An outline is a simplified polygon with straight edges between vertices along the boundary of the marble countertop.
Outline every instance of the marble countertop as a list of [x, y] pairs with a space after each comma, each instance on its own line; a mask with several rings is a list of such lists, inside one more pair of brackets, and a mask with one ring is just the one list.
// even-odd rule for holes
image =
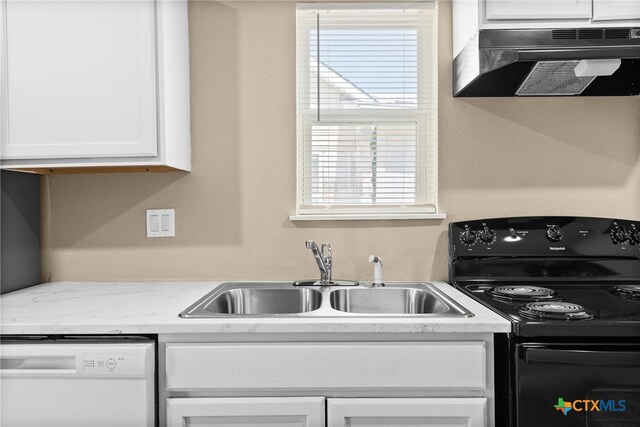
[[252, 317], [197, 319], [183, 319], [177, 315], [223, 282], [55, 282], [42, 284], [0, 296], [0, 333], [4, 335], [31, 334], [146, 334], [195, 333], [484, 333], [508, 332], [512, 329], [508, 321], [443, 282], [431, 282], [457, 302], [475, 315], [469, 318], [381, 317], [334, 317], [260, 318]]

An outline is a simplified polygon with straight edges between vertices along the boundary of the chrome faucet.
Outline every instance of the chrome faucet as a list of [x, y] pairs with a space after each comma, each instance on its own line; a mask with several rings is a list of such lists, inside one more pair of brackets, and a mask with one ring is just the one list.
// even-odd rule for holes
[[305, 246], [312, 251], [320, 272], [321, 280], [302, 280], [293, 282], [293, 286], [358, 286], [360, 282], [347, 280], [332, 280], [332, 269], [333, 265], [331, 245], [327, 243], [323, 243], [320, 247], [313, 241], [306, 241]]
[[327, 243], [323, 243], [320, 248], [318, 246], [315, 241], [306, 241], [306, 248], [311, 250], [318, 266], [321, 276], [320, 281], [322, 285], [329, 285], [332, 279], [332, 256], [331, 245]]

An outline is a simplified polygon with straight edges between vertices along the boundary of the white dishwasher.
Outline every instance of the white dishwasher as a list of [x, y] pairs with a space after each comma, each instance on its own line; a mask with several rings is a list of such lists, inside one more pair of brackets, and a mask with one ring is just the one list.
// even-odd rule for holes
[[142, 337], [59, 337], [23, 337], [19, 339], [4, 337], [0, 345], [0, 426], [5, 427], [35, 426], [40, 427], [69, 426], [96, 427], [152, 427], [155, 423], [155, 341]]

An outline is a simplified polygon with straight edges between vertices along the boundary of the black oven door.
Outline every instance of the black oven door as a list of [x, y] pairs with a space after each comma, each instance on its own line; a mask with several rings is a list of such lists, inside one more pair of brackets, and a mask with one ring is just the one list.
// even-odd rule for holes
[[515, 358], [514, 413], [518, 427], [640, 427], [640, 344], [558, 344], [522, 343], [515, 346], [513, 357]]

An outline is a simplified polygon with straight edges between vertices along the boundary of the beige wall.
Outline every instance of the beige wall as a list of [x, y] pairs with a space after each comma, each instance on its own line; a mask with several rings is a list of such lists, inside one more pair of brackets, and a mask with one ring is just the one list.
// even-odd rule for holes
[[[439, 109], [440, 209], [448, 215], [447, 221], [409, 221], [294, 223], [287, 220], [295, 208], [295, 2], [227, 2], [199, 1], [190, 3], [193, 173], [170, 173], [72, 175], [43, 178], [44, 235], [43, 278], [47, 280], [130, 280], [295, 279], [317, 277], [317, 269], [303, 242], [308, 239], [333, 243], [336, 278], [370, 279], [372, 270], [366, 256], [376, 254], [383, 258], [387, 280], [447, 278], [447, 222], [469, 218], [537, 214], [580, 215], [640, 218], [640, 98], [453, 99], [451, 95], [451, 10], [449, 2], [440, 1], [440, 96]], [[145, 212], [147, 208], [176, 208], [177, 238], [146, 239]]]

